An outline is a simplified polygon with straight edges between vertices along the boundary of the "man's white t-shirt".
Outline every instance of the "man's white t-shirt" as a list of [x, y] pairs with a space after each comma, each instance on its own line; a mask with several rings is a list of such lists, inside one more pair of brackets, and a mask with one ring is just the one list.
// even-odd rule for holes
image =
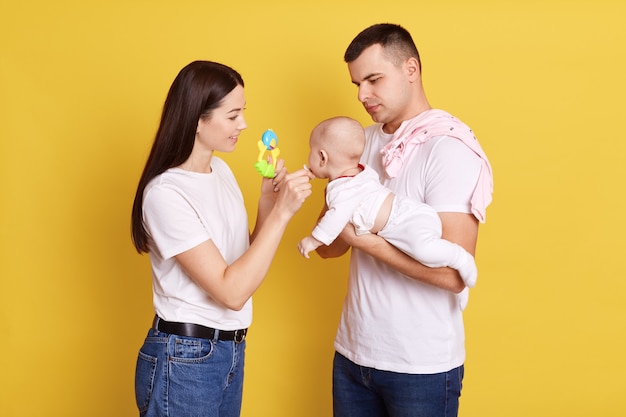
[[238, 258], [249, 248], [249, 232], [247, 215], [242, 194], [234, 176], [227, 164], [220, 158], [213, 156], [211, 162], [212, 172], [208, 174], [191, 172], [176, 168], [170, 169], [153, 179], [148, 185], [144, 193], [143, 216], [147, 230], [152, 239], [150, 255], [153, 280], [153, 301], [156, 314], [166, 321], [193, 323], [223, 330], [247, 329], [252, 319], [252, 303], [250, 298], [241, 311], [231, 310], [218, 304], [185, 273], [173, 257], [211, 239], [229, 265]]
[[[336, 351], [359, 365], [398, 373], [427, 374], [446, 372], [463, 364], [465, 356], [463, 319], [456, 294], [409, 278], [353, 247], [351, 258], [349, 284], [335, 341]], [[458, 139], [444, 136], [435, 137], [417, 146], [405, 162], [399, 175], [392, 179], [385, 178], [380, 151], [391, 139], [392, 135], [383, 132], [381, 123], [366, 127], [366, 147], [360, 162], [371, 166], [379, 173], [382, 183], [396, 194], [410, 197], [433, 207], [436, 211], [470, 213], [470, 200], [478, 179], [481, 163], [480, 158]]]

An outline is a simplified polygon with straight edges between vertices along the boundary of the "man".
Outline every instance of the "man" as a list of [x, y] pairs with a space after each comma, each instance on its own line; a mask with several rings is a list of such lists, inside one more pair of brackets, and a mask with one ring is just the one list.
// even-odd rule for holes
[[[333, 405], [335, 417], [360, 417], [457, 416], [465, 356], [462, 310], [464, 304], [457, 296], [466, 288], [457, 271], [449, 268], [428, 268], [401, 252], [377, 235], [357, 236], [349, 225], [332, 245], [318, 247], [317, 252], [323, 257], [341, 256], [352, 246], [349, 285], [335, 342], [336, 353], [333, 368]], [[378, 172], [382, 182], [395, 193], [412, 197], [435, 208], [442, 222], [442, 237], [460, 245], [471, 254], [475, 254], [479, 221], [484, 221], [486, 207], [491, 200], [492, 185], [490, 164], [468, 127], [447, 113], [430, 107], [422, 85], [420, 57], [409, 32], [397, 25], [379, 24], [365, 29], [350, 44], [344, 56], [352, 81], [358, 87], [358, 98], [375, 123], [366, 129], [367, 143], [361, 162], [371, 166]]]

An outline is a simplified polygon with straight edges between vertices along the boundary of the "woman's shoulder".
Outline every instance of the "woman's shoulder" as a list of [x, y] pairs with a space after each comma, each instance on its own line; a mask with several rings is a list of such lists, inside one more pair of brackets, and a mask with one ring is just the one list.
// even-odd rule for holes
[[191, 185], [189, 181], [193, 181], [193, 176], [189, 173], [179, 168], [171, 168], [153, 178], [148, 184], [144, 192], [144, 199], [158, 199], [167, 198], [173, 195], [184, 195], [186, 194], [185, 190], [189, 189]]
[[230, 167], [226, 161], [221, 158], [214, 155], [211, 160], [211, 167], [213, 171], [222, 174], [228, 174], [232, 176], [234, 175]]

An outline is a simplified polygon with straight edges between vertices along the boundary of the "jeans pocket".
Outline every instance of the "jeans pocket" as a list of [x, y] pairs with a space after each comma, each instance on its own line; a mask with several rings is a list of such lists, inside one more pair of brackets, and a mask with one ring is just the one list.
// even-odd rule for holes
[[214, 349], [214, 343], [212, 340], [192, 338], [175, 338], [174, 343], [174, 349], [172, 354], [169, 359], [171, 362], [184, 363], [204, 363], [210, 360], [213, 355]]
[[148, 408], [154, 387], [155, 376], [157, 365], [157, 358], [146, 354], [140, 351], [137, 360], [135, 378], [135, 391], [136, 403], [141, 415], [143, 415]]

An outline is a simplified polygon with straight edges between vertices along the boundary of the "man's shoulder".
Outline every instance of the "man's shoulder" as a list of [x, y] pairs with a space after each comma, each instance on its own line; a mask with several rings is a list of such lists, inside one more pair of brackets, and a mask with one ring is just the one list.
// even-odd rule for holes
[[466, 158], [470, 160], [475, 160], [479, 161], [480, 157], [462, 141], [457, 138], [450, 136], [440, 136], [431, 139], [424, 144], [430, 148], [431, 152], [436, 154], [443, 158]]
[[369, 125], [364, 128], [367, 139], [375, 136], [381, 136], [388, 135], [383, 132], [381, 123], [375, 123], [370, 125]]

